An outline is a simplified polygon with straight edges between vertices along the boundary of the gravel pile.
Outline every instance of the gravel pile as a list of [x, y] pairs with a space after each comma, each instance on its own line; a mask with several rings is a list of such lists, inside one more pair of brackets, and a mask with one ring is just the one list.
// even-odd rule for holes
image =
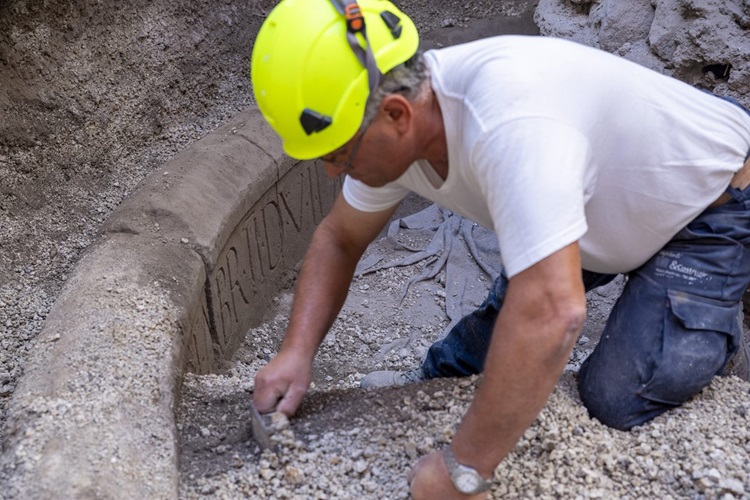
[[[183, 442], [181, 498], [372, 498], [408, 498], [407, 471], [423, 455], [449, 442], [481, 378], [434, 380], [410, 386], [363, 391], [357, 383], [371, 369], [417, 367], [424, 352], [448, 322], [445, 312], [445, 273], [412, 286], [401, 307], [397, 307], [404, 285], [421, 272], [424, 262], [410, 267], [389, 268], [354, 279], [344, 310], [323, 345], [316, 360], [313, 389], [292, 421], [280, 417], [275, 451], [261, 450], [252, 438], [248, 402], [252, 396], [254, 374], [274, 355], [286, 327], [292, 294], [286, 293], [276, 298], [277, 314], [249, 333], [232, 368], [226, 374], [186, 377], [177, 425]], [[747, 498], [750, 494], [750, 384], [733, 377], [717, 378], [710, 387], [684, 406], [630, 432], [615, 431], [588, 417], [575, 388], [577, 370], [598, 339], [597, 333], [623, 285], [623, 279], [588, 294], [589, 318], [560, 383], [540, 416], [495, 473], [494, 498]]]
[[[750, 408], [748, 386], [737, 379], [718, 379], [708, 390], [682, 408], [628, 433], [614, 431], [587, 417], [574, 390], [574, 373], [566, 373], [541, 415], [517, 445], [515, 450], [496, 470], [491, 498], [747, 498], [750, 491], [750, 466], [746, 457], [750, 454], [750, 436], [746, 416]], [[470, 379], [458, 381], [431, 381], [416, 388], [360, 393], [353, 390], [324, 398], [313, 394], [299, 419], [294, 419], [291, 427], [276, 433], [277, 450], [263, 452], [252, 446], [238, 451], [231, 443], [204, 450], [228, 461], [227, 468], [202, 476], [187, 465], [181, 498], [201, 498], [209, 495], [219, 498], [408, 498], [405, 474], [419, 457], [449, 442], [455, 425], [469, 403], [477, 380]], [[346, 412], [352, 406], [361, 407], [368, 405], [366, 413]], [[215, 439], [223, 438], [220, 429]], [[237, 416], [247, 418], [241, 411]]]
[[[143, 179], [179, 151], [251, 104], [246, 68], [252, 32], [263, 17], [265, 2], [197, 1], [185, 2], [104, 0], [82, 7], [74, 3], [5, 2], [0, 5], [0, 248], [0, 452], [4, 452], [6, 405], [24, 368], [24, 360], [66, 278], [109, 214]], [[479, 380], [440, 380], [403, 388], [362, 392], [355, 386], [370, 369], [417, 367], [423, 353], [446, 325], [444, 274], [412, 288], [402, 307], [391, 314], [407, 281], [422, 270], [418, 267], [385, 269], [354, 282], [346, 308], [318, 355], [313, 390], [294, 419], [277, 433], [277, 450], [261, 452], [251, 438], [247, 408], [255, 374], [275, 352], [285, 329], [290, 297], [282, 294], [266, 322], [252, 331], [228, 373], [185, 379], [179, 411], [179, 432], [183, 447], [181, 497], [398, 498], [407, 496], [406, 471], [420, 456], [448, 441]], [[497, 470], [494, 497], [523, 498], [581, 497], [656, 498], [750, 498], [748, 415], [750, 408], [750, 384], [724, 377], [683, 407], [629, 433], [615, 432], [586, 417], [574, 389], [575, 371], [594, 342], [617, 288], [589, 295], [590, 320], [555, 394], [511, 455]], [[495, 15], [527, 13], [537, 2], [445, 1], [401, 1], [435, 47], [482, 36], [499, 27]], [[724, 58], [725, 37], [717, 33], [715, 46], [698, 47], [699, 53], [734, 62], [736, 76], [748, 57]], [[579, 28], [603, 41], [616, 23], [598, 23], [586, 16]], [[617, 19], [615, 1], [601, 1], [597, 16]], [[713, 25], [734, 28], [724, 17], [746, 18], [717, 8], [723, 17]], [[0, 496], [4, 497], [4, 485], [10, 471], [0, 469]], [[689, 38], [695, 34], [677, 22], [673, 28]], [[660, 19], [674, 10], [659, 0]], [[683, 51], [685, 67], [702, 69]], [[724, 84], [731, 92], [744, 79], [733, 79]], [[644, 43], [628, 41], [632, 47], [635, 55]], [[556, 33], [548, 17], [544, 29]], [[701, 2], [720, 7], [732, 2]]]

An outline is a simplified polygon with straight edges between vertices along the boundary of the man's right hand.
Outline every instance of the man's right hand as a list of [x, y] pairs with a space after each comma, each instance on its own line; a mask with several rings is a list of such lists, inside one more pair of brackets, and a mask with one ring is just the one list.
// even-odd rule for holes
[[293, 415], [299, 406], [310, 384], [312, 375], [312, 363], [308, 357], [300, 355], [294, 352], [286, 352], [282, 351], [256, 374], [253, 401], [260, 414], [275, 411], [283, 413], [289, 417]]
[[364, 212], [351, 207], [340, 193], [329, 213], [316, 229], [304, 259], [297, 285], [288, 327], [279, 354], [255, 376], [254, 404], [260, 413], [277, 411], [291, 417], [299, 406], [311, 382], [313, 357], [344, 303], [356, 265], [367, 246], [385, 225], [394, 211], [395, 207], [379, 212]]

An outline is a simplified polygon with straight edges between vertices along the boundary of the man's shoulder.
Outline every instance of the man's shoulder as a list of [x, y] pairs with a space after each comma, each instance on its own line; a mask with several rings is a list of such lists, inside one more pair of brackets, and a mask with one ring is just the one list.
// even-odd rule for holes
[[462, 99], [468, 95], [477, 94], [470, 99], [481, 99], [483, 95], [492, 98], [503, 92], [514, 100], [545, 92], [560, 95], [559, 88], [578, 85], [581, 79], [585, 81], [601, 77], [594, 68], [604, 65], [610, 68], [621, 63], [611, 54], [567, 40], [548, 37], [524, 35], [501, 35], [444, 48], [428, 51], [425, 55], [433, 80], [433, 87], [447, 96], [457, 97]]
[[586, 46], [577, 42], [561, 38], [540, 36], [541, 35], [498, 35], [426, 51], [425, 54], [431, 57], [439, 59], [452, 58], [460, 58], [471, 53], [472, 57], [459, 59], [468, 64], [473, 64], [479, 61], [478, 56], [486, 55], [487, 57], [502, 58], [506, 57], [515, 58], [525, 57], [527, 53], [532, 53], [539, 57], [554, 57], [560, 53], [572, 53], [578, 55], [583, 52], [593, 55], [598, 53], [607, 54], [602, 50]]

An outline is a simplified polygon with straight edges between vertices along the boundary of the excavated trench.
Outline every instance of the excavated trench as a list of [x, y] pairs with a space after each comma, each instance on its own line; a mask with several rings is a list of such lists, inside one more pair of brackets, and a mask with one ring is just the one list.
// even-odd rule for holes
[[[253, 36], [273, 2], [208, 1], [104, 3], [89, 6], [13, 1], [0, 5], [0, 222], [0, 304], [2, 453], [0, 479], [4, 497], [265, 498], [398, 498], [407, 496], [406, 471], [421, 455], [447, 442], [472, 396], [478, 380], [441, 380], [410, 387], [363, 392], [355, 387], [365, 372], [382, 368], [411, 368], [456, 316], [481, 301], [491, 277], [470, 257], [469, 240], [488, 236], [447, 214], [428, 213], [434, 222], [455, 223], [451, 251], [444, 247], [408, 266], [387, 266], [414, 253], [401, 247], [428, 248], [435, 232], [429, 224], [398, 232], [398, 245], [384, 237], [368, 251], [366, 262], [383, 268], [355, 278], [346, 306], [317, 357], [313, 390], [289, 426], [278, 432], [277, 452], [261, 451], [250, 437], [247, 407], [255, 373], [275, 353], [284, 331], [296, 269], [308, 239], [340, 188], [340, 180], [327, 179], [317, 164], [290, 161], [251, 103], [246, 67]], [[585, 415], [574, 387], [576, 367], [593, 346], [623, 280], [589, 295], [590, 318], [563, 378], [542, 414], [496, 473], [497, 497], [741, 497], [749, 491], [748, 383], [722, 378], [683, 408], [630, 433], [611, 431]], [[503, 33], [556, 34], [601, 47], [719, 93], [747, 100], [750, 13], [744, 5], [646, 0], [638, 15], [612, 1], [432, 2], [398, 2], [417, 21], [426, 49]], [[411, 196], [397, 215], [403, 218], [427, 207], [423, 200]], [[419, 279], [446, 251], [464, 259], [450, 259], [428, 279]]]

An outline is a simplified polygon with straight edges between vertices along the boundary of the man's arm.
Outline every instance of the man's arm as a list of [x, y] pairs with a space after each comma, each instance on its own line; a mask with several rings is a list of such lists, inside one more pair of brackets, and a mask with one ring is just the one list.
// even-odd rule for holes
[[[503, 306], [496, 322], [485, 365], [484, 378], [453, 439], [452, 448], [459, 463], [473, 467], [486, 478], [491, 478], [495, 468], [512, 450], [522, 435], [540, 412], [558, 381], [585, 320], [586, 302], [582, 280], [578, 244], [574, 243], [511, 278]], [[452, 491], [460, 498], [453, 488], [440, 454], [430, 454], [414, 468], [412, 490], [415, 498], [428, 498], [442, 487], [442, 491]]]
[[311, 380], [312, 364], [316, 351], [344, 303], [356, 265], [367, 246], [379, 233], [396, 208], [374, 213], [363, 212], [351, 207], [340, 194], [332, 209], [315, 231], [310, 245], [306, 253], [297, 286], [288, 328], [278, 355], [255, 376], [254, 401], [260, 412], [276, 410], [290, 415], [295, 412], [308, 388]]

